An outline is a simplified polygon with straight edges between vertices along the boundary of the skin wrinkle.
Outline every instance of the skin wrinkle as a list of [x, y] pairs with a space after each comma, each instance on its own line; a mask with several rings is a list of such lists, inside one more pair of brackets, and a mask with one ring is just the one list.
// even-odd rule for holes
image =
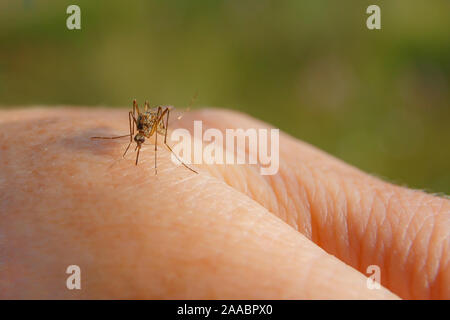
[[[283, 221], [288, 222], [289, 220], [288, 213], [286, 209], [288, 205], [287, 202], [287, 190], [279, 175], [273, 175], [275, 176], [270, 176], [268, 177], [269, 181], [269, 185], [273, 186], [275, 187], [271, 188], [274, 196], [275, 196], [276, 202], [280, 204], [279, 205], [278, 210], [274, 213], [278, 215]], [[293, 226], [292, 226], [295, 230], [297, 228]]]
[[343, 255], [347, 256], [345, 260], [351, 261], [349, 248], [351, 248], [350, 239], [350, 230], [349, 225], [350, 223], [349, 208], [347, 196], [345, 193], [345, 189], [343, 187], [344, 183], [341, 178], [340, 184], [340, 188], [342, 188], [340, 193], [343, 200], [343, 211], [342, 216], [344, 217], [345, 231], [343, 235], [344, 239], [347, 250], [344, 249]]
[[[441, 199], [439, 208], [436, 212], [439, 213], [441, 213], [444, 206], [444, 201], [445, 200]], [[430, 201], [431, 203], [431, 198]]]
[[243, 186], [244, 176], [243, 169], [240, 167], [233, 167], [228, 170], [228, 174], [222, 176], [223, 181], [228, 185], [240, 191], [244, 194], [245, 194]]
[[[392, 206], [396, 205], [393, 211], [396, 213], [391, 215], [391, 219], [397, 218], [395, 222], [397, 232], [394, 232], [393, 237], [392, 251], [391, 256], [395, 259], [389, 260], [392, 261], [389, 265], [388, 271], [391, 271], [389, 275], [389, 280], [391, 279], [392, 282], [396, 281], [399, 275], [404, 275], [406, 267], [404, 263], [395, 263], [395, 261], [403, 261], [404, 251], [402, 250], [402, 246], [405, 245], [405, 241], [406, 229], [404, 228], [405, 223], [405, 219], [408, 219], [406, 210], [403, 205], [402, 201], [400, 200], [399, 189], [393, 187], [395, 201], [392, 201]], [[405, 286], [406, 285], [402, 284], [398, 291], [406, 291]], [[401, 224], [403, 227], [399, 228]]]
[[[348, 221], [347, 225], [352, 227], [354, 237], [353, 244], [349, 239], [349, 244], [354, 252], [353, 256], [354, 256], [352, 265], [356, 267], [362, 272], [367, 271], [363, 267], [363, 254], [365, 247], [364, 241], [366, 238], [365, 236], [369, 228], [370, 219], [370, 215], [373, 205], [373, 195], [372, 193], [365, 195], [368, 189], [364, 184], [362, 187], [358, 187], [357, 183], [350, 179], [349, 182], [343, 184], [348, 190], [345, 191], [349, 198], [348, 202], [353, 204], [353, 210], [349, 210], [348, 215]], [[349, 183], [351, 187], [348, 186]]]
[[[440, 252], [438, 256], [445, 258], [441, 258], [437, 261], [438, 271], [438, 275], [434, 283], [438, 290], [441, 283], [439, 278], [443, 278], [448, 282], [449, 278], [448, 273], [444, 274], [444, 272], [449, 270], [449, 258], [448, 249], [449, 251], [448, 245], [450, 242], [450, 237], [443, 235], [442, 245]], [[450, 288], [447, 286], [441, 286], [443, 294], [437, 297], [445, 296], [449, 295]], [[446, 219], [443, 220], [448, 227], [450, 224], [450, 216], [445, 214]], [[446, 201], [447, 210], [444, 212], [449, 213], [450, 211], [450, 206]], [[441, 211], [442, 216], [445, 213]], [[439, 266], [443, 266], [440, 269]], [[446, 283], [443, 280], [442, 283]], [[441, 201], [444, 202], [443, 198]], [[441, 291], [436, 291], [439, 292]]]
[[[373, 217], [375, 221], [375, 233], [374, 231], [375, 236], [373, 250], [373, 254], [371, 255], [376, 256], [375, 261], [383, 261], [384, 253], [384, 248], [385, 242], [389, 240], [384, 236], [383, 231], [383, 224], [386, 218], [387, 214], [387, 206], [384, 195], [380, 190], [376, 190], [376, 196], [381, 200], [376, 202], [378, 206], [374, 210], [374, 215]], [[370, 264], [370, 261], [367, 261], [366, 264]]]
[[[417, 219], [419, 217], [416, 213], [418, 209], [418, 206], [415, 206], [413, 211], [410, 216], [411, 216], [406, 226], [404, 239], [409, 238], [410, 234], [411, 234], [410, 229], [413, 224], [413, 221]], [[408, 263], [411, 252], [413, 248], [414, 243], [414, 239], [410, 239], [407, 247], [405, 253], [406, 251], [403, 264], [407, 266], [408, 266]], [[408, 292], [413, 292], [413, 277], [414, 273], [410, 272], [406, 283], [408, 290]], [[399, 201], [403, 204], [403, 201]], [[415, 233], [413, 233], [413, 236], [415, 236]], [[404, 210], [405, 206], [403, 205]]]
[[[339, 215], [338, 208], [338, 204], [332, 206], [331, 204], [336, 203], [333, 194], [333, 185], [334, 181], [332, 177], [327, 181], [325, 180], [323, 175], [324, 173], [322, 170], [320, 174], [320, 179], [327, 182], [323, 182], [323, 192], [325, 205], [323, 206], [327, 209], [325, 210], [324, 223], [325, 227], [323, 229], [327, 230], [327, 240], [328, 244], [326, 243], [323, 245], [329, 248], [330, 252], [334, 255], [339, 256], [339, 244], [338, 233], [341, 228], [338, 218], [336, 220], [335, 215]], [[337, 226], [334, 228], [328, 228], [333, 225]]]
[[[298, 222], [303, 224], [303, 231], [307, 235], [309, 239], [313, 240], [318, 232], [317, 226], [313, 224], [312, 216], [312, 205], [316, 190], [315, 184], [311, 172], [310, 168], [308, 168], [306, 164], [301, 163], [298, 169], [292, 169], [294, 172], [293, 177], [296, 182], [296, 186], [301, 186], [303, 188], [305, 196], [304, 199], [305, 203], [304, 206], [305, 210], [301, 212], [301, 216], [300, 214], [298, 218], [303, 220], [303, 222]], [[305, 187], [308, 182], [309, 188]], [[301, 187], [297, 187], [298, 189]], [[302, 173], [299, 172], [302, 171]]]
[[[252, 199], [258, 199], [260, 192], [258, 189], [257, 191], [255, 187], [259, 186], [259, 184], [257, 185], [253, 184], [249, 182], [248, 184], [247, 182], [247, 192], [248, 196]], [[255, 171], [250, 171], [250, 172], [248, 175], [248, 181], [252, 181], [252, 178], [256, 176], [258, 176], [253, 172]], [[271, 212], [273, 212], [272, 209], [265, 206], [263, 204], [263, 207], [266, 207]]]
[[[357, 246], [355, 250], [355, 260], [354, 265], [357, 266], [358, 270], [362, 270], [362, 260], [360, 259], [362, 250], [362, 245], [363, 245], [360, 240], [363, 238], [359, 235], [364, 232], [365, 228], [363, 224], [359, 224], [355, 223], [358, 227], [357, 232], [355, 236], [357, 240], [356, 242]], [[352, 188], [353, 192], [358, 196], [357, 199], [358, 199], [356, 203], [358, 204], [357, 210], [355, 210], [355, 215], [360, 215], [361, 212], [363, 212], [363, 204], [364, 206], [363, 200], [360, 189], [356, 188]], [[362, 217], [363, 220], [366, 217]]]
[[301, 209], [301, 206], [295, 205], [295, 201], [299, 196], [298, 189], [297, 192], [292, 192], [293, 185], [291, 179], [283, 174], [284, 168], [279, 175], [280, 184], [283, 188], [281, 193], [283, 196], [283, 201], [286, 220], [289, 224], [294, 226], [294, 229], [298, 230], [301, 224], [297, 223], [299, 213]]
[[[340, 247], [341, 247], [340, 234], [342, 230], [341, 218], [340, 214], [339, 205], [336, 201], [335, 195], [335, 191], [336, 186], [335, 181], [333, 176], [325, 185], [325, 192], [327, 203], [327, 220], [330, 239], [333, 243], [334, 249], [333, 254], [336, 256], [341, 256]], [[336, 227], [330, 227], [334, 225]]]
[[[386, 241], [383, 244], [383, 256], [379, 258], [381, 263], [380, 268], [382, 268], [384, 280], [384, 281], [381, 282], [385, 285], [391, 283], [390, 271], [392, 262], [392, 255], [395, 250], [393, 248], [393, 237], [392, 235], [390, 241]], [[389, 219], [385, 221], [387, 221], [387, 225], [389, 226], [389, 230], [390, 234], [392, 234], [394, 229], [390, 220]]]
[[[374, 207], [373, 214], [373, 218], [377, 221], [381, 221], [375, 224], [378, 228], [375, 233], [374, 246], [373, 251], [373, 256], [376, 256], [375, 261], [383, 261], [384, 253], [384, 245], [385, 237], [380, 235], [383, 229], [383, 225], [387, 217], [387, 204], [384, 200], [384, 194], [381, 194], [379, 190], [377, 190], [375, 196], [383, 200], [376, 202], [380, 204], [377, 211]], [[367, 265], [372, 264], [370, 260], [365, 263]], [[386, 266], [386, 264], [383, 265]]]
[[[448, 287], [445, 283], [448, 283], [448, 278], [447, 276], [447, 280], [444, 275], [444, 271], [442, 270], [448, 270], [449, 266], [450, 266], [447, 259], [447, 263], [439, 263], [438, 267], [440, 267], [437, 273], [435, 280], [435, 284], [431, 291], [435, 293], [432, 296], [433, 298], [438, 299], [443, 296], [445, 297], [448, 293]], [[442, 256], [443, 252], [447, 252], [448, 248], [449, 247], [444, 244], [441, 249], [440, 255]], [[444, 283], [442, 287], [441, 283]]]
[[308, 238], [311, 239], [311, 229], [308, 225], [309, 221], [303, 222], [302, 219], [305, 216], [310, 216], [309, 208], [305, 208], [301, 199], [299, 198], [305, 198], [304, 193], [300, 191], [300, 188], [298, 182], [294, 177], [295, 177], [291, 169], [283, 165], [280, 172], [281, 181], [285, 181], [286, 194], [286, 199], [288, 203], [288, 207], [287, 212], [291, 214], [291, 224], [295, 225], [297, 230], [301, 229], [302, 233]]
[[[427, 276], [426, 280], [428, 284], [430, 295], [433, 297], [439, 297], [439, 275], [440, 267], [439, 269], [440, 264], [445, 258], [443, 248], [445, 245], [445, 239], [441, 240], [438, 237], [437, 222], [438, 218], [440, 220], [442, 212], [441, 211], [443, 207], [443, 201], [442, 199], [440, 206], [438, 215], [433, 216], [432, 230], [430, 232], [430, 236], [428, 241], [427, 252], [428, 254], [427, 259], [428, 265], [424, 265], [423, 268], [427, 268]], [[438, 243], [440, 250], [436, 253], [436, 249], [432, 247], [432, 243]], [[448, 236], [446, 240], [450, 240]], [[445, 267], [441, 269], [445, 271]], [[438, 294], [434, 294], [437, 290]], [[444, 291], [442, 295], [446, 294]], [[434, 242], [433, 239], [437, 239]]]
[[366, 236], [369, 229], [370, 220], [371, 220], [373, 209], [374, 208], [375, 196], [374, 194], [370, 194], [369, 197], [363, 198], [366, 200], [363, 202], [369, 202], [367, 206], [366, 207], [367, 213], [367, 217], [364, 224], [362, 229], [362, 233], [360, 237], [360, 249], [358, 254], [359, 260], [358, 266], [358, 270], [362, 270], [364, 262], [363, 255], [365, 247], [367, 247], [365, 243], [367, 240], [367, 236]]
[[290, 225], [296, 230], [298, 229], [297, 226], [292, 226], [292, 216], [288, 213], [290, 213], [289, 208], [288, 189], [285, 181], [282, 179], [280, 171], [275, 175], [269, 176], [263, 178], [269, 180], [268, 184], [272, 187], [275, 198], [277, 203], [279, 203], [278, 211], [275, 214], [277, 215], [284, 221]]
[[[393, 269], [388, 266], [391, 266], [393, 256], [395, 252], [396, 234], [394, 231], [396, 226], [398, 225], [400, 219], [397, 218], [396, 215], [390, 215], [386, 214], [385, 222], [389, 225], [390, 229], [389, 233], [391, 236], [388, 248], [391, 250], [385, 250], [385, 255], [383, 265], [389, 267], [384, 269], [384, 273], [385, 283], [390, 283], [391, 275], [391, 269]], [[393, 190], [389, 193], [386, 207], [387, 212], [386, 213], [390, 212], [394, 212], [394, 208], [395, 196], [396, 195], [395, 190]]]
[[376, 194], [373, 194], [372, 201], [369, 208], [367, 224], [361, 239], [362, 245], [362, 250], [360, 254], [361, 268], [364, 264], [364, 267], [367, 260], [367, 255], [371, 255], [371, 252], [367, 252], [365, 248], [370, 248], [374, 247], [375, 243], [376, 243], [374, 237], [373, 233], [376, 231], [373, 227], [376, 222], [376, 216], [375, 214], [378, 203], [376, 200], [377, 196]]
[[346, 214], [346, 223], [347, 243], [348, 247], [352, 249], [348, 251], [346, 260], [350, 265], [354, 265], [356, 261], [354, 253], [357, 249], [358, 241], [354, 241], [354, 234], [355, 232], [352, 219], [355, 211], [354, 206], [350, 200], [354, 195], [348, 188], [348, 184], [351, 182], [344, 179], [342, 179], [340, 183], [341, 183], [342, 192], [346, 198], [346, 206], [345, 210]]
[[[252, 183], [252, 181], [259, 180], [260, 180], [259, 169], [260, 167], [256, 165], [252, 165], [246, 170], [242, 170], [243, 176], [243, 187], [241, 191], [248, 196], [253, 199], [257, 199]], [[272, 206], [265, 206], [269, 211], [274, 212], [271, 210], [273, 210]], [[270, 203], [276, 205], [276, 201], [275, 203], [274, 201]], [[263, 182], [265, 181], [260, 181]]]
[[321, 225], [319, 222], [319, 213], [317, 209], [316, 210], [317, 205], [320, 200], [319, 198], [321, 194], [320, 192], [321, 188], [321, 182], [317, 180], [315, 174], [313, 170], [311, 170], [312, 180], [317, 182], [315, 182], [315, 184], [313, 196], [311, 199], [311, 224], [313, 228], [312, 229], [317, 231], [313, 233], [313, 241], [316, 243], [320, 246], [323, 241], [322, 242], [321, 229]]
[[[444, 274], [444, 271], [448, 271], [450, 267], [450, 260], [447, 258], [445, 261], [444, 267], [440, 268], [440, 271], [439, 276], [445, 280], [448, 280], [446, 281], [438, 282], [438, 286], [442, 283], [448, 283], [449, 278], [448, 275], [449, 274]], [[443, 295], [438, 296], [440, 297], [444, 296], [442, 297], [448, 296], [448, 293], [449, 289], [447, 285], [442, 286], [441, 284], [441, 286], [443, 289], [445, 294]], [[449, 242], [448, 241], [444, 243], [444, 248], [445, 248], [444, 252], [446, 252], [448, 256], [449, 244], [448, 246]], [[449, 240], [448, 238], [446, 239]]]
[[[265, 207], [271, 212], [277, 213], [281, 212], [282, 209], [280, 207], [281, 205], [277, 200], [276, 190], [273, 190], [270, 183], [270, 177], [269, 179], [258, 176], [256, 180], [255, 178], [255, 183], [259, 185], [260, 181], [262, 185], [266, 187], [263, 194], [259, 193], [260, 197], [254, 199], [256, 200], [256, 201]], [[282, 218], [281, 216], [278, 217]]]
[[[434, 220], [434, 214], [430, 214], [424, 218], [423, 222], [420, 223], [420, 226], [418, 230], [415, 234], [415, 237], [413, 241], [412, 248], [416, 246], [420, 246], [420, 243], [424, 241], [424, 239], [422, 239], [422, 232], [427, 226], [426, 222], [431, 218]], [[419, 262], [420, 264], [417, 265], [417, 273], [422, 275], [423, 273], [422, 272], [425, 268], [429, 259], [429, 255], [431, 251], [426, 251], [427, 253], [426, 258]], [[429, 235], [428, 236], [426, 242], [429, 243], [432, 235], [432, 230], [431, 233], [425, 233], [425, 236]], [[424, 281], [428, 282], [428, 277], [430, 277], [426, 274]], [[427, 270], [424, 271], [427, 273]], [[428, 286], [428, 290], [429, 292], [429, 288]]]
[[[431, 295], [431, 289], [432, 287], [431, 280], [433, 276], [430, 273], [430, 265], [432, 265], [433, 261], [431, 261], [432, 257], [434, 254], [434, 249], [430, 247], [431, 240], [434, 236], [436, 223], [436, 219], [438, 216], [432, 213], [426, 216], [421, 224], [419, 231], [417, 232], [414, 245], [418, 246], [418, 251], [423, 251], [422, 248], [426, 248], [425, 253], [425, 259], [421, 260], [422, 264], [417, 266], [417, 274], [424, 274], [424, 281], [427, 283], [426, 288], [428, 288], [428, 295]], [[429, 229], [429, 224], [427, 223], [430, 219], [432, 220], [431, 225], [431, 230], [426, 231], [424, 230]], [[425, 210], [425, 204], [422, 204], [422, 206]], [[425, 269], [425, 273], [421, 272]], [[425, 239], [422, 237], [426, 237]], [[439, 244], [439, 240], [437, 243]], [[423, 246], [421, 245], [423, 242]], [[442, 259], [442, 257], [439, 258]]]
[[311, 170], [312, 180], [317, 182], [314, 185], [314, 190], [313, 195], [311, 199], [311, 222], [312, 230], [317, 230], [311, 234], [313, 235], [312, 240], [320, 246], [321, 242], [322, 244], [322, 239], [320, 231], [321, 231], [321, 227], [318, 220], [319, 216], [316, 209], [316, 204], [318, 200], [316, 200], [319, 193], [320, 181], [317, 180], [315, 174], [313, 170]]
[[[438, 258], [433, 260], [437, 260], [437, 263], [435, 263], [436, 267], [433, 273], [430, 277], [431, 281], [432, 284], [436, 284], [439, 285], [439, 281], [437, 281], [437, 279], [439, 272], [439, 263], [443, 261], [445, 259], [444, 252], [448, 252], [446, 250], [444, 251], [443, 249], [446, 243], [450, 242], [450, 237], [447, 237], [442, 240], [442, 242], [437, 240], [437, 241], [440, 245], [440, 247], [439, 254], [437, 254]], [[433, 228], [432, 233], [433, 237], [432, 238], [436, 237], [437, 238], [438, 237], [436, 228], [437, 224], [435, 219], [435, 223], [433, 224]], [[441, 200], [441, 202], [438, 218], [441, 214], [442, 216], [443, 200]], [[430, 253], [432, 249], [431, 246], [431, 242], [430, 240], [429, 247]], [[444, 223], [449, 223], [450, 219], [446, 219], [448, 220], [444, 220]], [[445, 266], [442, 270], [446, 270]], [[445, 239], [447, 239], [447, 242], [445, 242]]]
[[435, 278], [435, 275], [430, 274], [430, 272], [427, 267], [431, 264], [432, 264], [431, 257], [432, 250], [431, 245], [431, 239], [433, 238], [435, 230], [436, 221], [436, 217], [432, 214], [428, 217], [431, 217], [433, 221], [432, 222], [432, 230], [431, 230], [427, 241], [428, 243], [426, 252], [428, 253], [427, 256], [426, 263], [425, 261], [419, 270], [419, 274], [422, 270], [426, 269], [427, 275], [425, 278], [426, 283], [425, 286], [428, 290], [428, 295], [431, 296], [431, 283], [434, 279], [432, 278]]
[[[333, 225], [333, 219], [332, 212], [333, 208], [330, 208], [330, 199], [326, 184], [322, 181], [327, 181], [323, 177], [323, 171], [317, 171], [318, 179], [322, 182], [317, 185], [320, 187], [321, 200], [323, 209], [319, 214], [321, 217], [323, 229], [325, 232], [325, 238], [321, 245], [327, 247], [330, 253], [335, 254], [337, 253], [336, 241], [330, 241], [330, 233], [334, 234], [336, 229], [328, 227]], [[320, 209], [320, 202], [319, 207]]]
[[249, 196], [249, 198], [253, 198], [251, 196], [251, 192], [250, 194], [248, 184], [249, 178], [248, 180], [249, 173], [248, 175], [249, 170], [245, 171], [243, 171], [244, 175], [243, 179], [242, 179], [244, 195], [245, 194]]
[[[335, 235], [338, 244], [342, 244], [336, 248], [338, 248], [339, 256], [345, 261], [349, 261], [349, 258], [347, 252], [349, 252], [349, 236], [348, 223], [347, 204], [346, 195], [342, 193], [342, 181], [339, 181], [338, 177], [332, 181], [334, 189], [333, 196], [335, 200], [334, 201], [336, 204], [336, 212], [333, 216], [338, 220], [337, 224], [342, 227], [335, 228]], [[339, 240], [342, 239], [342, 241]]]
[[[436, 234], [437, 229], [436, 228], [437, 224], [436, 221], [439, 217], [439, 215], [435, 215], [432, 213], [426, 217], [423, 223], [421, 228], [417, 234], [417, 237], [423, 237], [422, 233], [424, 233], [427, 238], [426, 243], [427, 243], [426, 248], [427, 248], [426, 253], [427, 253], [426, 257], [423, 261], [422, 265], [418, 269], [417, 273], [421, 274], [424, 269], [425, 271], [425, 277], [426, 285], [424, 286], [428, 288], [428, 295], [433, 296], [431, 291], [435, 282], [436, 276], [438, 269], [433, 270], [435, 249], [431, 247], [432, 239], [438, 236]], [[426, 232], [422, 232], [426, 225], [426, 223], [430, 218], [432, 221], [431, 225], [431, 229], [427, 234]], [[441, 254], [438, 258], [438, 261], [442, 261], [443, 258]], [[441, 242], [438, 240], [433, 243], [437, 243], [440, 247]]]
[[[245, 182], [245, 194], [251, 198], [252, 199], [258, 199], [261, 192], [262, 191], [266, 191], [262, 188], [260, 188], [257, 192], [254, 187], [255, 186], [259, 186], [259, 184], [255, 184], [251, 183], [251, 180], [247, 180], [247, 178], [254, 177], [257, 179], [259, 178], [259, 174], [255, 173], [258, 169], [256, 169], [253, 167], [251, 167], [250, 170], [244, 171], [242, 171], [245, 176], [243, 179]], [[272, 211], [272, 208], [266, 204], [260, 203], [262, 205], [268, 209], [270, 211]]]
[[[447, 284], [449, 280], [448, 274], [444, 274], [444, 271], [448, 271], [450, 267], [450, 260], [447, 258], [444, 262], [446, 263], [441, 263], [442, 268], [441, 266], [439, 273], [438, 274], [437, 280], [443, 279], [445, 281], [438, 281], [436, 286], [438, 290], [440, 288], [446, 294], [440, 295], [439, 296], [439, 297], [444, 296], [444, 297], [448, 295], [448, 293], [449, 289]], [[448, 254], [449, 246], [449, 241], [445, 242], [442, 250], [444, 252]], [[442, 254], [442, 252], [441, 251], [441, 256]], [[444, 285], [441, 284], [444, 283]], [[440, 293], [440, 291], [437, 292]]]
[[[279, 217], [285, 221], [289, 218], [287, 214], [288, 210], [286, 209], [288, 205], [287, 203], [289, 198], [287, 196], [287, 190], [283, 179], [279, 180], [277, 176], [261, 177], [259, 174], [252, 176], [256, 178], [251, 181], [250, 186], [254, 184], [255, 185], [259, 185], [262, 183], [267, 186], [266, 193], [269, 191], [270, 198], [269, 202], [266, 196], [262, 198], [258, 197], [254, 197], [255, 200], [267, 208], [272, 212], [276, 213]], [[269, 186], [274, 184], [275, 182], [279, 182], [277, 185], [281, 188], [273, 188]], [[260, 170], [258, 169], [262, 166], [258, 165], [256, 167], [252, 166], [251, 169], [256, 168], [255, 170]], [[237, 188], [242, 192], [247, 193], [241, 188]], [[297, 226], [290, 225], [296, 229]], [[246, 154], [248, 155], [248, 150], [246, 150]], [[256, 195], [254, 194], [247, 194], [248, 195]], [[227, 182], [231, 185], [233, 183]], [[269, 185], [267, 183], [269, 180]]]
[[[334, 208], [330, 206], [331, 202], [330, 195], [328, 191], [326, 182], [318, 184], [321, 186], [321, 190], [323, 210], [322, 212], [323, 228], [322, 228], [325, 232], [325, 242], [322, 243], [322, 245], [328, 248], [329, 252], [334, 255], [338, 254], [337, 246], [336, 242], [335, 233], [335, 228], [330, 228], [330, 226], [333, 226], [334, 220], [333, 216]], [[321, 181], [327, 181], [323, 177], [323, 173], [321, 170], [318, 175]]]
[[[439, 290], [440, 292], [439, 283], [439, 269], [440, 265], [439, 261], [444, 260], [443, 255], [443, 249], [444, 245], [439, 242], [439, 240], [436, 240], [437, 243], [439, 243], [439, 252], [437, 253], [438, 259], [434, 258], [432, 254], [428, 254], [427, 261], [430, 261], [431, 267], [427, 268], [432, 270], [428, 271], [427, 286], [430, 288], [429, 293], [432, 298], [439, 297]], [[435, 233], [435, 225], [437, 224], [436, 219], [433, 223], [432, 235], [430, 238], [428, 248], [429, 252], [434, 249], [430, 247], [432, 242], [433, 242], [433, 238], [438, 237]], [[435, 294], [437, 290], [438, 294]]]

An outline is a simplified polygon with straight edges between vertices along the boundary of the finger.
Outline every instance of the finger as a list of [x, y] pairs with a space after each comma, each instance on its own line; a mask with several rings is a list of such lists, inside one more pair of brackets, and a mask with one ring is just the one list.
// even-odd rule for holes
[[[2, 261], [0, 288], [0, 298], [222, 298], [274, 298], [395, 298], [387, 289], [369, 290], [364, 276], [327, 253], [248, 197], [205, 173], [197, 175], [172, 163], [168, 152], [159, 153], [159, 174], [155, 177], [153, 169], [153, 147], [143, 147], [139, 166], [134, 166], [134, 159], [121, 160], [121, 150], [127, 143], [114, 140], [92, 142], [89, 137], [92, 133], [119, 132], [126, 129], [125, 112], [54, 111], [40, 111], [38, 118], [26, 113], [2, 113], [1, 140], [2, 153], [0, 170], [0, 198], [2, 221], [0, 225]], [[72, 264], [81, 266], [82, 290], [67, 290], [65, 269]], [[24, 125], [35, 135], [22, 131]]]
[[[387, 287], [404, 298], [450, 298], [450, 271], [448, 250], [450, 242], [450, 205], [448, 200], [412, 190], [392, 185], [364, 173], [307, 144], [283, 134], [280, 139], [280, 168], [278, 174], [271, 176], [263, 176], [259, 174], [259, 168], [251, 166], [219, 167], [207, 167], [212, 174], [224, 180], [227, 184], [244, 193], [275, 214], [327, 251], [364, 273], [370, 265], [380, 266], [382, 273], [382, 283]], [[216, 128], [223, 132], [227, 129], [238, 128], [266, 128], [270, 126], [240, 113], [209, 109], [185, 114], [178, 125], [192, 129], [192, 120], [202, 120], [203, 129]]]

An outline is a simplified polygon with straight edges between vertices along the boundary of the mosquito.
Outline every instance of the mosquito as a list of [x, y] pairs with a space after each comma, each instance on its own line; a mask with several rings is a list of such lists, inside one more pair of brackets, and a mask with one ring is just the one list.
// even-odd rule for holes
[[[155, 176], [157, 173], [157, 145], [158, 134], [164, 136], [164, 144], [183, 166], [195, 173], [198, 174], [198, 172], [188, 166], [174, 153], [172, 149], [167, 143], [167, 135], [170, 111], [170, 107], [163, 106], [159, 106], [156, 108], [150, 108], [147, 100], [145, 103], [144, 112], [140, 112], [136, 99], [133, 99], [133, 109], [128, 113], [130, 133], [126, 135], [109, 137], [91, 137], [91, 139], [118, 139], [128, 137], [130, 138], [129, 143], [123, 155], [124, 158], [134, 140], [136, 144], [135, 152], [137, 151], [135, 164], [138, 165], [139, 156], [141, 147], [145, 140], [155, 135]], [[137, 132], [135, 135], [135, 126]]]

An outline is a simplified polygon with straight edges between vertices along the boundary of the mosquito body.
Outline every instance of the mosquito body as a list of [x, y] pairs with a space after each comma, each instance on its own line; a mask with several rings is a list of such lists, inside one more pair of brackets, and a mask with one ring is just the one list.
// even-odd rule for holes
[[126, 135], [111, 137], [91, 137], [91, 139], [116, 139], [128, 137], [131, 139], [123, 155], [124, 158], [133, 141], [136, 143], [135, 151], [137, 151], [135, 164], [138, 165], [140, 150], [145, 140], [155, 135], [155, 174], [157, 174], [157, 143], [158, 135], [164, 136], [164, 144], [175, 156], [182, 165], [194, 173], [199, 173], [188, 166], [181, 160], [178, 157], [167, 143], [167, 136], [169, 117], [171, 107], [165, 107], [159, 106], [156, 108], [149, 108], [149, 104], [146, 100], [145, 104], [145, 108], [143, 112], [141, 112], [135, 99], [133, 102], [133, 109], [129, 113], [129, 127], [130, 133]]

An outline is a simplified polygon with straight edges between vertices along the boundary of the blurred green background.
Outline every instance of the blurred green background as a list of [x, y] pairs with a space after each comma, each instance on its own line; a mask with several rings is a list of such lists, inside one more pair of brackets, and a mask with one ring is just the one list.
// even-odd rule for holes
[[[246, 0], [201, 1], [169, 0], [91, 1], [0, 0], [0, 105], [4, 108], [28, 105], [91, 105], [130, 106], [132, 98], [149, 99], [152, 104], [172, 104], [179, 107], [185, 107], [197, 90], [199, 94], [194, 107], [213, 106], [237, 109], [269, 122], [283, 130], [320, 148], [366, 171], [396, 183], [433, 192], [450, 193], [450, 0], [347, 1], [325, 0], [292, 0], [288, 1]], [[371, 31], [366, 28], [366, 9], [371, 3], [381, 6], [382, 29]], [[77, 3], [81, 8], [81, 30], [70, 31], [66, 27], [66, 7]]]

